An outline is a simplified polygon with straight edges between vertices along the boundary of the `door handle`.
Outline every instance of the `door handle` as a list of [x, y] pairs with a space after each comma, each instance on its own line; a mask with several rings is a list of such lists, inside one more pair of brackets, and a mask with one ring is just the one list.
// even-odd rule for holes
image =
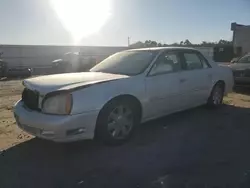
[[180, 78], [180, 83], [182, 83], [188, 80], [184, 78], [182, 78], [181, 80]]

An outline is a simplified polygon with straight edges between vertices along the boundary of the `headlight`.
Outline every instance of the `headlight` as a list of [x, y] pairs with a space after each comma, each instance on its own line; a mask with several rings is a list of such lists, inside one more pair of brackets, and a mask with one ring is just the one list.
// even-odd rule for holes
[[65, 115], [70, 114], [73, 102], [72, 101], [72, 95], [69, 93], [65, 93], [61, 94], [53, 95], [47, 98], [45, 96], [45, 98], [42, 104], [42, 111], [43, 113], [52, 114]]

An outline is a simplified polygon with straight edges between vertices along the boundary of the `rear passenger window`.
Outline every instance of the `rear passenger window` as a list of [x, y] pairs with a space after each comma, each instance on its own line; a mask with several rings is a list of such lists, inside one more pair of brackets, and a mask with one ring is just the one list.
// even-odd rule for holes
[[201, 69], [203, 68], [203, 64], [197, 54], [193, 53], [184, 53], [184, 57], [186, 62], [186, 69], [189, 70]]

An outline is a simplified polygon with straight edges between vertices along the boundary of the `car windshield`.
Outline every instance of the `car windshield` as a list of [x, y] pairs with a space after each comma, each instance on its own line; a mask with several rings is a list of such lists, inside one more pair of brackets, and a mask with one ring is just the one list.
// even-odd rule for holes
[[237, 63], [242, 63], [247, 64], [245, 63], [250, 63], [250, 55], [245, 55], [247, 56], [244, 56], [237, 61]]
[[138, 50], [136, 51], [125, 51], [117, 53], [109, 57], [94, 67], [89, 71], [94, 72], [100, 72], [116, 74], [132, 75], [136, 75], [142, 73], [149, 65], [156, 55], [158, 53], [155, 51]]

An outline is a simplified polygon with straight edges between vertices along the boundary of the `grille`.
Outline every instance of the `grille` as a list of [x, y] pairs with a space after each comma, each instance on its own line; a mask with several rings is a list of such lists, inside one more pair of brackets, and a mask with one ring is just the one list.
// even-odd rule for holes
[[39, 96], [37, 92], [30, 90], [26, 88], [23, 90], [22, 97], [22, 101], [24, 102], [25, 106], [29, 108], [30, 109], [40, 111], [39, 106], [38, 108], [39, 100]]

